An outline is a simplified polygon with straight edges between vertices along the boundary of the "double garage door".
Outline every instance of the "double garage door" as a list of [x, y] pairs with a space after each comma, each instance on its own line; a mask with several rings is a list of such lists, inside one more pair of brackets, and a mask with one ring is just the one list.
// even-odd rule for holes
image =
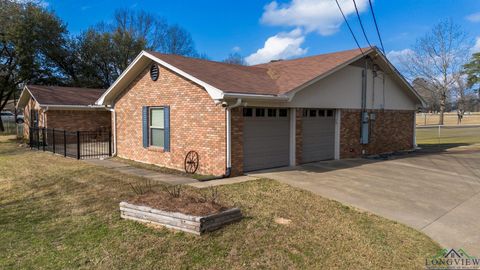
[[[244, 172], [285, 166], [289, 166], [290, 118], [288, 109], [263, 108], [244, 108], [243, 114], [244, 118], [244, 139], [243, 143], [244, 153]], [[335, 124], [332, 110], [305, 109], [303, 113], [302, 124], [302, 163], [328, 159], [333, 159], [334, 148]]]

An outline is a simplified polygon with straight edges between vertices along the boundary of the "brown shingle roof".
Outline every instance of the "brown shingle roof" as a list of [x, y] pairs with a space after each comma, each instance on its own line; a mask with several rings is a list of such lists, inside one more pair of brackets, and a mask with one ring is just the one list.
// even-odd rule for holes
[[67, 87], [49, 86], [31, 85], [27, 85], [27, 87], [30, 92], [36, 100], [36, 101], [42, 105], [84, 105], [82, 106], [90, 105], [94, 105], [96, 100], [107, 90], [103, 89], [95, 89], [87, 88]]
[[[338, 52], [291, 60], [278, 61], [254, 66], [243, 66], [186, 57], [175, 55], [170, 55], [153, 52], [149, 53], [175, 67], [227, 93], [258, 94], [275, 95], [284, 94], [328, 72], [361, 54], [359, 49]], [[364, 52], [371, 51], [368, 49], [363, 49]]]

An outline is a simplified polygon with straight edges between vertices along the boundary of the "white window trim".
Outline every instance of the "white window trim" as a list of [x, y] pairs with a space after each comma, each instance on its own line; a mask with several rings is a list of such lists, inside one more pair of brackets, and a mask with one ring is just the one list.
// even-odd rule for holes
[[149, 139], [148, 146], [151, 147], [161, 147], [161, 148], [165, 147], [165, 141], [164, 141], [162, 146], [153, 145], [152, 142], [152, 137], [153, 139], [152, 133], [152, 129], [163, 130], [165, 137], [165, 118], [163, 119], [164, 125], [164, 127], [162, 128], [157, 126], [153, 126], [151, 125], [152, 119], [152, 110], [156, 110], [161, 109], [165, 114], [165, 107], [149, 107], [148, 110], [149, 108], [148, 131]]

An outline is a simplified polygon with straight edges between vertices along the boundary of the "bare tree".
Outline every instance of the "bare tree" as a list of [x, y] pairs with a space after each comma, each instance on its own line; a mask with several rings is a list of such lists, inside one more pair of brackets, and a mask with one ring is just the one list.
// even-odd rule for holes
[[439, 110], [439, 97], [437, 91], [434, 90], [434, 86], [429, 83], [430, 82], [422, 78], [417, 78], [413, 80], [412, 85], [416, 91], [420, 94], [427, 104], [427, 105], [424, 109], [429, 112], [438, 112]]
[[223, 62], [231, 64], [242, 65], [246, 65], [245, 58], [238, 53], [230, 53], [228, 57], [224, 60], [223, 61]]
[[440, 115], [439, 124], [443, 126], [444, 120], [444, 114], [446, 110], [447, 101], [456, 82], [456, 78], [462, 72], [463, 66], [466, 62], [469, 55], [470, 45], [466, 33], [462, 31], [461, 27], [453, 23], [452, 20], [445, 20], [434, 26], [424, 37], [417, 40], [413, 52], [401, 60], [402, 68], [411, 79], [417, 78], [421, 78], [428, 82], [429, 87], [427, 89], [439, 97], [439, 107]]
[[164, 53], [181, 55], [194, 57], [198, 57], [198, 53], [195, 49], [194, 43], [190, 33], [180, 26], [175, 24], [169, 27], [167, 31], [164, 39], [162, 43], [161, 49], [160, 51]]

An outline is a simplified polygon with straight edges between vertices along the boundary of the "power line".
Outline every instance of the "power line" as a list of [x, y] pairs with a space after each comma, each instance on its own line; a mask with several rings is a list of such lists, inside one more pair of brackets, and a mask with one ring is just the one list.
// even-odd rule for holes
[[352, 27], [351, 29], [350, 25], [347, 20], [338, 2], [338, 0], [335, 0], [338, 7], [348, 28], [354, 39], [357, 46], [360, 50], [363, 56], [363, 54], [364, 54], [362, 49], [354, 33], [353, 32]]
[[376, 19], [376, 18], [371, 1], [372, 0], [369, 0], [370, 9], [372, 14], [373, 18], [377, 33], [378, 37], [379, 38], [383, 53], [385, 54], [385, 51], [383, 43], [378, 26]]
[[354, 6], [356, 11], [357, 17], [359, 21], [363, 34], [370, 48], [371, 47], [372, 47], [369, 41], [362, 23], [359, 13], [355, 0], [353, 0]]

